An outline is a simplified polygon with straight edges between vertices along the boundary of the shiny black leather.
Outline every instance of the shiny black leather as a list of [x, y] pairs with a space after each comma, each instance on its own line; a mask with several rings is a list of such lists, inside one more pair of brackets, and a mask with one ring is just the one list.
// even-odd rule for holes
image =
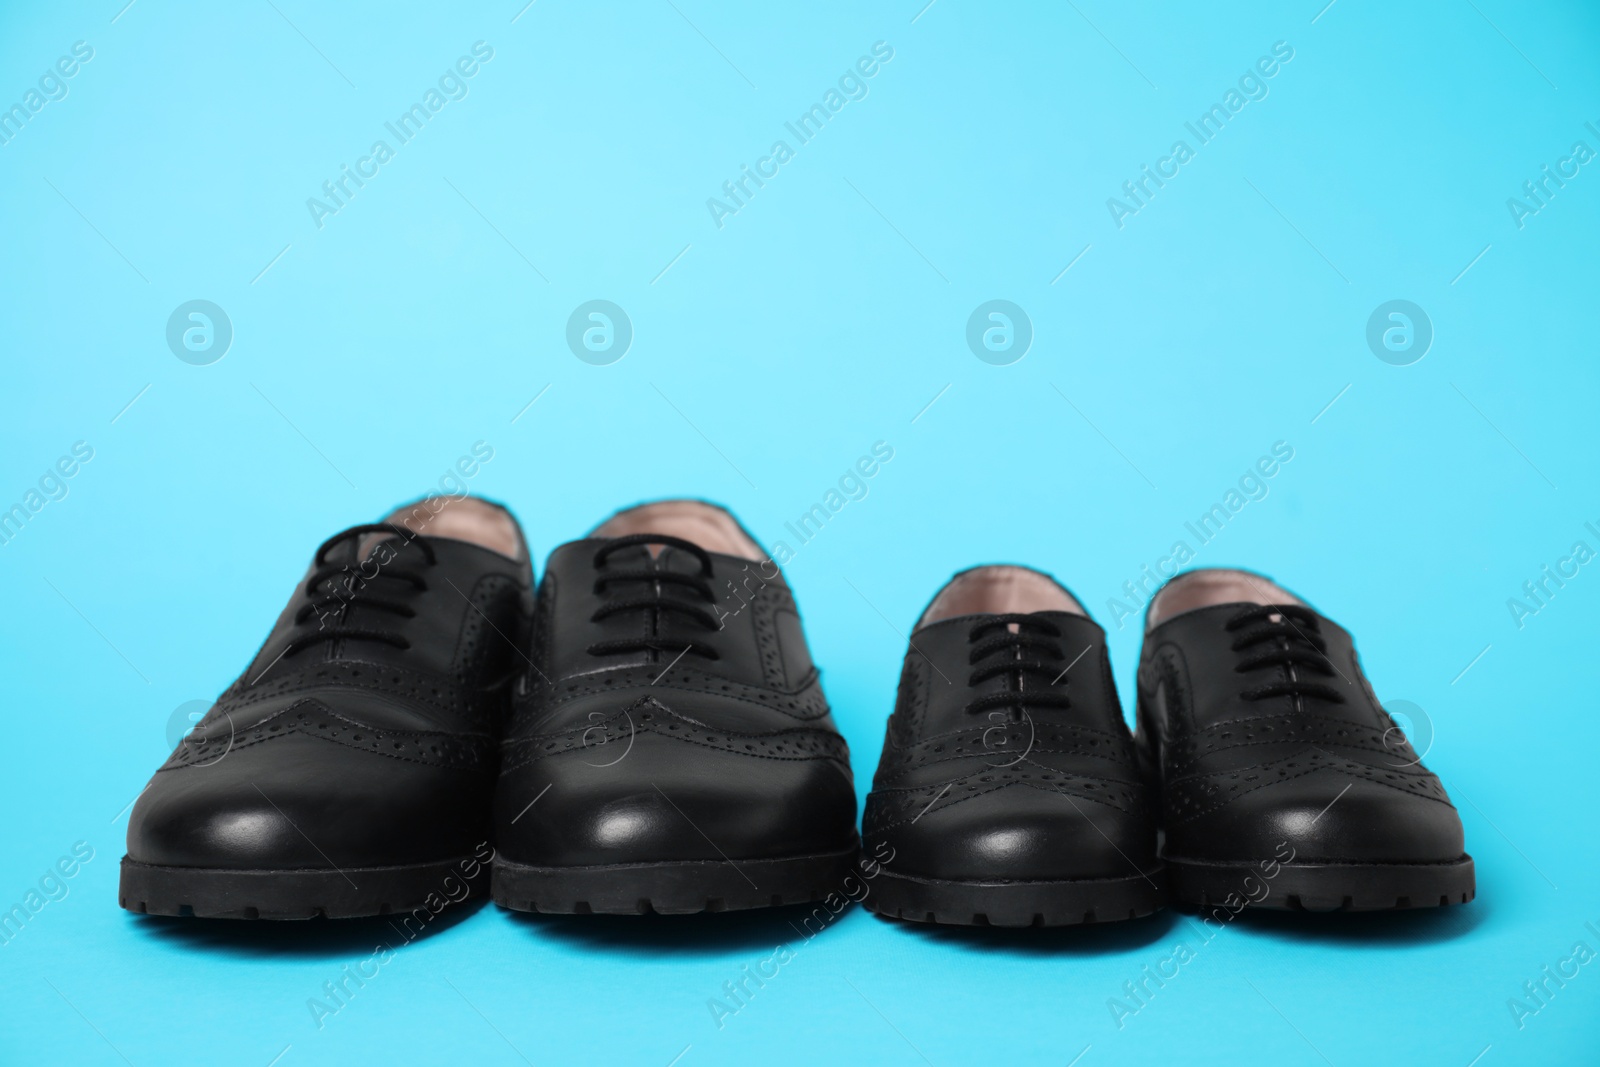
[[1069, 695], [1070, 707], [1061, 708], [1023, 703], [1018, 707], [969, 713], [968, 703], [988, 695], [1039, 687], [1041, 682], [1006, 673], [971, 685], [974, 626], [993, 616], [964, 615], [921, 626], [912, 633], [873, 788], [866, 801], [863, 823], [864, 851], [895, 857], [885, 866], [896, 875], [948, 881], [1075, 881], [1131, 879], [1149, 890], [1145, 875], [1155, 870], [1156, 821], [1145, 776], [1117, 700], [1102, 629], [1090, 618], [1060, 610], [1031, 615], [1057, 629], [1063, 674], [1051, 689]]
[[[525, 547], [520, 562], [469, 542], [421, 535], [410, 546], [381, 534], [369, 539], [350, 538], [333, 548], [325, 562], [386, 576], [359, 583], [345, 606], [302, 614], [330, 585], [307, 589], [314, 562], [253, 660], [159, 769], [132, 809], [127, 838], [129, 861], [142, 866], [220, 870], [341, 870], [421, 864], [472, 855], [487, 839], [498, 735], [531, 610], [531, 571]], [[342, 633], [390, 631], [409, 648], [355, 636], [290, 647], [327, 628]], [[405, 612], [381, 611], [367, 605], [369, 597], [394, 601]], [[404, 572], [418, 581], [388, 579]]]
[[[1160, 623], [1145, 638], [1138, 674], [1140, 731], [1159, 761], [1164, 812], [1165, 855], [1170, 861], [1247, 862], [1292, 855], [1296, 864], [1446, 864], [1465, 860], [1461, 821], [1438, 778], [1427, 770], [1399, 727], [1382, 708], [1360, 666], [1350, 633], [1320, 614], [1310, 624], [1287, 619], [1285, 636], [1264, 647], [1306, 647], [1298, 631], [1322, 641], [1334, 671], [1326, 674], [1281, 664], [1241, 670], [1251, 653], [1233, 648], [1241, 632], [1227, 625], [1256, 604], [1225, 604], [1191, 610]], [[1313, 694], [1285, 694], [1250, 700], [1244, 694], [1297, 679], [1323, 684], [1343, 702]]]
[[[496, 900], [528, 910], [573, 910], [586, 889], [558, 887], [543, 901], [501, 887], [502, 869], [517, 865], [539, 870], [742, 861], [851, 851], [853, 857], [855, 800], [847, 748], [834, 726], [789, 587], [775, 565], [711, 552], [709, 576], [696, 556], [680, 547], [633, 544], [596, 563], [608, 539], [594, 538], [565, 544], [552, 552], [539, 591], [531, 659], [502, 748], [502, 769], [495, 805], [498, 849]], [[705, 577], [716, 597], [712, 603], [680, 589], [683, 597], [713, 613], [721, 628], [707, 629], [667, 611], [631, 610], [595, 618], [619, 596], [648, 595], [659, 584], [648, 579], [615, 581], [612, 575], [640, 571]], [[710, 907], [763, 905], [782, 892], [755, 876], [761, 892], [742, 904], [685, 889], [672, 906], [690, 911]], [[642, 881], [636, 896], [661, 909], [669, 891]], [[597, 655], [589, 649], [642, 640], [657, 647]], [[692, 643], [716, 655], [684, 650]]]

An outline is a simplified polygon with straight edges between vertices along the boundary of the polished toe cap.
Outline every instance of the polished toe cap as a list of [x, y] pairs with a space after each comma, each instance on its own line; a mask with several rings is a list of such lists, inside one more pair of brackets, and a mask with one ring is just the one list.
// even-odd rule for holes
[[1394, 863], [1426, 863], [1454, 861], [1464, 854], [1463, 830], [1458, 811], [1448, 803], [1328, 769], [1296, 779], [1275, 783], [1244, 794], [1219, 807], [1167, 828], [1167, 855], [1218, 861], [1282, 857], [1284, 845], [1293, 850], [1297, 862]]
[[854, 840], [855, 800], [850, 779], [834, 761], [819, 759], [765, 759], [701, 746], [642, 731], [627, 744], [572, 751], [526, 763], [502, 777], [496, 801], [497, 848], [510, 860], [536, 866], [573, 866], [772, 857], [818, 853], [850, 847]]
[[1154, 865], [1155, 829], [1149, 817], [1125, 811], [1097, 802], [1023, 784], [1015, 784], [945, 805], [938, 805], [912, 820], [868, 836], [870, 846], [883, 841], [895, 851], [894, 870], [926, 878], [960, 880], [1080, 880], [1127, 877], [1148, 871]]
[[488, 837], [488, 785], [481, 778], [352, 750], [317, 738], [294, 735], [231, 752], [213, 764], [159, 772], [132, 808], [127, 838], [128, 856], [135, 861], [151, 865], [235, 869], [319, 869], [401, 865], [467, 854]]

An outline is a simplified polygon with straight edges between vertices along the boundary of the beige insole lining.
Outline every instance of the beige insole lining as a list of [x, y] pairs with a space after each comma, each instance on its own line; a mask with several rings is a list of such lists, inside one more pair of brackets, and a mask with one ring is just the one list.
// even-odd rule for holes
[[[595, 529], [589, 536], [596, 538], [611, 538], [642, 534], [658, 534], [676, 537], [689, 541], [710, 552], [761, 561], [767, 558], [767, 553], [743, 531], [729, 513], [722, 508], [699, 501], [678, 499], [647, 503], [618, 512]], [[658, 546], [651, 546], [652, 553], [658, 553]]]
[[1049, 577], [1024, 567], [1008, 565], [993, 565], [976, 568], [958, 575], [938, 593], [917, 624], [917, 628], [950, 618], [973, 614], [1022, 614], [1046, 611], [1067, 612], [1080, 615], [1087, 614], [1076, 600]]
[[1219, 568], [1209, 568], [1192, 571], [1175, 578], [1162, 588], [1151, 602], [1147, 615], [1146, 631], [1175, 616], [1205, 607], [1234, 603], [1302, 605], [1302, 601], [1281, 587], [1266, 579], [1243, 571]]
[[[440, 496], [425, 499], [397, 510], [383, 520], [424, 535], [468, 542], [494, 551], [519, 562], [524, 558], [525, 547], [515, 522], [504, 509], [481, 499], [469, 496]], [[376, 534], [363, 545], [363, 555], [370, 550], [370, 545], [388, 535]]]

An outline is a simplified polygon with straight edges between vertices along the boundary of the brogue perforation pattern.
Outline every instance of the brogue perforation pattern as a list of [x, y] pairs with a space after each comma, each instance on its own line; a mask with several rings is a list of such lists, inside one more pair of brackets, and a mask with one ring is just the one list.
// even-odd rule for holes
[[708, 727], [673, 712], [657, 701], [648, 698], [603, 720], [551, 734], [502, 741], [502, 773], [581, 748], [602, 749], [614, 745], [621, 746], [639, 733], [649, 733], [753, 758], [788, 760], [830, 759], [848, 767], [848, 750], [842, 738], [831, 731], [802, 727], [760, 734], [747, 734]]
[[542, 721], [574, 701], [599, 694], [618, 693], [644, 688], [728, 697], [761, 706], [800, 721], [818, 720], [828, 715], [829, 709], [820, 686], [820, 677], [814, 669], [801, 687], [793, 691], [768, 690], [743, 684], [702, 670], [681, 661], [662, 678], [663, 665], [650, 664], [619, 668], [601, 673], [568, 678], [551, 686], [535, 680], [519, 711], [519, 718], [525, 722]]
[[[159, 770], [166, 771], [219, 763], [228, 752], [253, 746], [295, 733], [314, 737], [384, 757], [437, 767], [482, 771], [493, 752], [493, 740], [487, 735], [371, 728], [337, 714], [315, 700], [307, 698], [250, 727], [239, 730], [198, 729], [176, 749]], [[218, 724], [226, 727], [228, 720], [223, 715]]]
[[510, 577], [503, 575], [485, 575], [467, 596], [468, 607], [454, 655], [452, 676], [458, 684], [466, 684], [468, 679], [481, 676], [490, 669], [491, 660], [500, 655], [516, 659], [515, 647], [521, 636], [515, 632], [502, 632], [492, 621], [497, 602], [509, 595], [514, 596], [519, 585]]
[[1250, 792], [1324, 770], [1328, 770], [1450, 805], [1439, 779], [1422, 768], [1380, 768], [1314, 750], [1248, 768], [1196, 775], [1166, 783], [1163, 792], [1167, 826], [1174, 826], [1193, 820], [1222, 808]]
[[1128, 814], [1142, 808], [1137, 785], [1127, 781], [1095, 775], [1058, 771], [1025, 761], [1015, 767], [978, 771], [937, 785], [893, 788], [876, 788], [869, 794], [863, 818], [863, 834], [876, 835], [971, 799], [1009, 787], [1031, 787], [1105, 805]]

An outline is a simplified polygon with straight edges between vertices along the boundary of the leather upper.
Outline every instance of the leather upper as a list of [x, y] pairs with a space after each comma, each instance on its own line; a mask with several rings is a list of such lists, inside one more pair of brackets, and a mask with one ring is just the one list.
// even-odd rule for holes
[[[1284, 842], [1294, 849], [1295, 862], [1418, 863], [1457, 861], [1463, 854], [1462, 825], [1438, 778], [1428, 771], [1376, 697], [1361, 668], [1350, 633], [1307, 607], [1303, 616], [1277, 615], [1257, 604], [1235, 603], [1202, 607], [1169, 618], [1147, 633], [1138, 672], [1140, 737], [1159, 761], [1167, 857], [1218, 861], [1251, 860], [1272, 856]], [[1317, 667], [1319, 645], [1328, 669]]]
[[[517, 670], [531, 610], [531, 568], [524, 549], [520, 561], [465, 541], [415, 534], [415, 544], [380, 535], [339, 539], [308, 570], [256, 656], [164, 763], [133, 807], [128, 832], [128, 857], [154, 865], [263, 869], [378, 866], [425, 862], [469, 854], [488, 837], [488, 812], [496, 759], [494, 740], [504, 720], [509, 684]], [[336, 568], [340, 576], [313, 583], [314, 578]], [[377, 599], [393, 604], [389, 611], [372, 605]]]
[[[897, 873], [948, 880], [1060, 880], [1133, 877], [1155, 867], [1156, 826], [1145, 777], [1117, 700], [1102, 629], [1084, 614], [1046, 610], [1025, 615], [1038, 625], [1009, 628], [993, 620], [1019, 616], [963, 615], [920, 626], [912, 635], [873, 788], [866, 801], [863, 823], [864, 847], [893, 846]], [[970, 685], [976, 667], [1007, 657], [1005, 648], [984, 656], [982, 647], [999, 633], [1030, 634], [1049, 647], [1020, 648], [1014, 656], [1039, 656], [1053, 668], [1036, 677], [1004, 671]], [[1028, 692], [1056, 694], [1066, 706], [1035, 702]]]
[[[832, 720], [789, 587], [773, 563], [637, 539], [623, 539], [591, 538], [560, 546], [550, 557], [539, 591], [529, 668], [519, 683], [513, 719], [502, 743], [501, 780], [496, 802], [497, 843], [507, 860], [540, 867], [790, 856], [838, 850], [853, 846], [855, 802], [847, 748]], [[704, 612], [711, 625], [684, 610], [658, 606], [662, 597]]]

